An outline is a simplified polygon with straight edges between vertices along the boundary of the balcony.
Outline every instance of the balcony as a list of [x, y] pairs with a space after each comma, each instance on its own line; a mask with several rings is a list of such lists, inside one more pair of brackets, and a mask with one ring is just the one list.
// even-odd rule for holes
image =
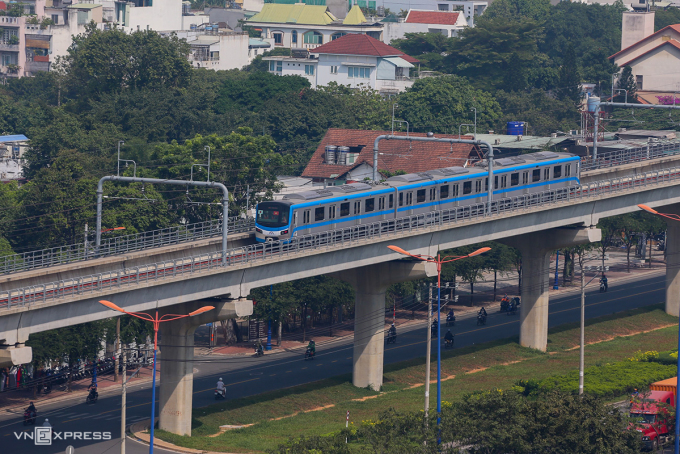
[[19, 52], [20, 48], [19, 44], [11, 44], [0, 42], [0, 51]]
[[[26, 64], [25, 70], [30, 73], [43, 72], [49, 71], [50, 64], [49, 60], [45, 61], [37, 61], [35, 56], [33, 61], [27, 61]], [[48, 56], [44, 58], [49, 58]]]

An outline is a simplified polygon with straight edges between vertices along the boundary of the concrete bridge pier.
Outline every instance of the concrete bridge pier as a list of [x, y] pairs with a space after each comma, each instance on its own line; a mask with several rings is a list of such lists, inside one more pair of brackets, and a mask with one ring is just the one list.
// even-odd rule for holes
[[420, 262], [396, 261], [366, 266], [336, 273], [332, 275], [349, 283], [354, 287], [356, 296], [355, 303], [355, 321], [353, 359], [353, 385], [364, 388], [368, 386], [375, 390], [379, 390], [383, 382], [383, 364], [385, 320], [385, 293], [388, 287], [395, 283], [436, 276], [436, 266], [430, 263]]
[[562, 228], [521, 235], [502, 240], [502, 242], [518, 249], [522, 257], [522, 290], [520, 312], [520, 345], [543, 351], [547, 350], [549, 289], [549, 278], [551, 271], [549, 264], [551, 253], [558, 249], [585, 243], [599, 241], [601, 237], [601, 230], [594, 228]]
[[5, 345], [0, 342], [0, 369], [5, 368], [9, 368], [16, 365], [27, 364], [32, 361], [32, 348], [28, 347], [21, 343], [19, 343], [12, 345]]
[[[665, 311], [670, 315], [679, 316], [680, 312], [680, 222], [667, 220], [666, 257], [666, 294]], [[669, 207], [662, 207], [658, 210], [665, 213], [680, 214], [680, 206], [674, 205]]]
[[191, 436], [191, 429], [193, 382], [194, 333], [197, 327], [203, 324], [252, 314], [252, 301], [240, 299], [232, 301], [216, 302], [208, 300], [197, 301], [163, 308], [163, 313], [171, 313], [186, 314], [208, 304], [215, 306], [215, 310], [195, 316], [161, 324], [160, 329], [161, 337], [159, 343], [161, 369], [160, 374], [159, 405], [159, 428], [180, 435]]

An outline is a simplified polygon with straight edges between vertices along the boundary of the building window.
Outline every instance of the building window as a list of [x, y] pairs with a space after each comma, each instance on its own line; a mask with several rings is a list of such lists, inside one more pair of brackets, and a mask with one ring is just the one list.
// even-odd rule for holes
[[57, 15], [53, 14], [52, 16], [51, 14], [51, 18], [55, 25], [59, 24], [59, 15]]
[[449, 5], [445, 4], [438, 4], [438, 10], [441, 11], [449, 11]]
[[314, 75], [314, 65], [305, 65], [305, 74], [308, 75]]
[[315, 209], [315, 221], [323, 221], [324, 219], [324, 207], [320, 207]]
[[353, 78], [366, 78], [366, 79], [370, 78], [371, 68], [365, 67], [349, 67], [348, 70], [348, 77]]
[[270, 72], [282, 72], [282, 61], [270, 61], [270, 63], [269, 68]]
[[283, 33], [279, 32], [275, 32], [277, 33], [272, 33], [272, 36], [274, 40], [274, 44], [277, 46], [282, 46], [283, 44]]
[[296, 30], [293, 30], [291, 34], [291, 40], [293, 44], [297, 44], [297, 42], [298, 34]]
[[332, 66], [329, 68], [331, 68], [330, 70], [331, 74], [337, 74], [338, 72], [338, 66]]
[[314, 31], [309, 31], [304, 34], [304, 43], [307, 44], [323, 44], [323, 36], [321, 33]]
[[637, 74], [636, 79], [637, 90], [643, 90], [643, 77], [642, 75], [638, 75]]
[[338, 32], [331, 35], [331, 41], [335, 40], [341, 37], [346, 35], [347, 33], [342, 32]]

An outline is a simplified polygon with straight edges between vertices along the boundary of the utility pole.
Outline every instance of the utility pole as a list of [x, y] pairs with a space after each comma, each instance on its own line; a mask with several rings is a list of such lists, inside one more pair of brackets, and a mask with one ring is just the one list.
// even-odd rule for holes
[[85, 260], [87, 260], [88, 254], [88, 225], [89, 224], [85, 223], [84, 230], [84, 254]]
[[424, 408], [426, 425], [428, 420], [429, 406], [430, 375], [431, 342], [432, 305], [433, 293], [433, 285], [430, 283], [428, 294], [427, 329], [426, 327], [427, 334], [426, 353], [425, 389], [425, 406]]
[[579, 395], [583, 395], [584, 383], [584, 325], [585, 313], [585, 273], [583, 265], [583, 257], [581, 256], [582, 252], [579, 255], [580, 266], [581, 270], [581, 304], [580, 311], [581, 309], [580, 318], [580, 347], [579, 370]]
[[141, 370], [142, 366], [140, 366], [129, 378], [123, 381], [122, 388], [121, 418], [121, 445], [120, 454], [125, 454], [126, 452], [125, 448], [126, 438], [126, 393], [127, 383], [129, 379], [131, 379]]
[[119, 363], [120, 353], [120, 317], [116, 317], [116, 334], [114, 360], [114, 382], [118, 382], [118, 377], [119, 367], [120, 361]]

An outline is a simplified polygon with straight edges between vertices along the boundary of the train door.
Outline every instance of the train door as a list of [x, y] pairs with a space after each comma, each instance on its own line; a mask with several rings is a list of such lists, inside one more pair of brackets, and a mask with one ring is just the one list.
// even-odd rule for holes
[[531, 173], [527, 170], [528, 171], [524, 171], [521, 173], [522, 183], [522, 193], [526, 194], [526, 193], [530, 192], [529, 183], [529, 173]]
[[386, 205], [386, 196], [382, 196], [378, 198], [378, 210], [380, 214], [379, 219], [382, 220], [386, 219], [385, 209]]
[[429, 195], [428, 202], [429, 206], [429, 210], [427, 211], [435, 211], [439, 210], [439, 207], [437, 201], [437, 188], [436, 186], [432, 186], [428, 189]]
[[451, 196], [453, 199], [452, 206], [456, 207], [460, 205], [459, 194], [459, 183], [455, 183], [451, 185]]
[[354, 216], [356, 220], [356, 224], [360, 224], [362, 223], [360, 215], [361, 213], [361, 201], [356, 199], [353, 203], [353, 216]]
[[310, 233], [311, 229], [310, 226], [311, 222], [311, 210], [308, 209], [303, 211], [303, 224], [304, 226], [303, 231], [305, 234]]
[[330, 222], [329, 228], [330, 230], [334, 230], [337, 228], [336, 223], [337, 225], [336, 216], [336, 206], [332, 205], [328, 207], [328, 218]]
[[293, 231], [294, 232], [293, 236], [297, 236], [298, 217], [298, 212], [297, 210], [293, 212], [293, 219], [292, 223]]

